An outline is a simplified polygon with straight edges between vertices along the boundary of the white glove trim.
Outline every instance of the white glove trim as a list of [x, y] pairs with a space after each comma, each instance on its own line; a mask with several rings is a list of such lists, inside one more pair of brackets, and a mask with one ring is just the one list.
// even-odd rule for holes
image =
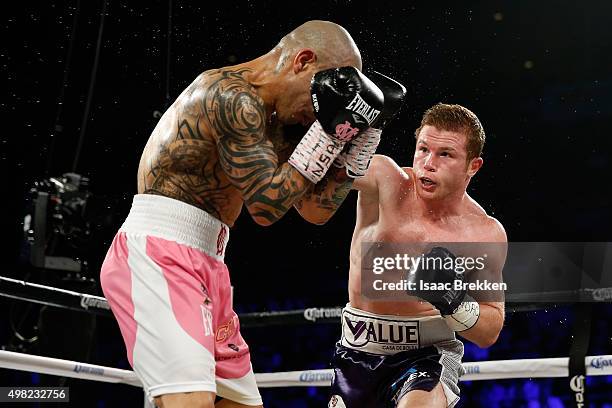
[[370, 127], [355, 139], [350, 142], [348, 149], [344, 152], [342, 154], [343, 161], [347, 169], [347, 176], [354, 178], [363, 177], [366, 173], [372, 158], [380, 142], [382, 130]]
[[319, 122], [315, 121], [296, 147], [288, 161], [290, 165], [297, 169], [303, 176], [315, 184], [323, 178], [335, 159], [340, 153], [344, 147], [345, 143], [331, 136], [325, 132]]
[[465, 297], [470, 300], [462, 302], [452, 314], [444, 317], [447, 324], [453, 331], [459, 332], [464, 331], [474, 326], [478, 321], [480, 313], [480, 308], [478, 303], [467, 296]]

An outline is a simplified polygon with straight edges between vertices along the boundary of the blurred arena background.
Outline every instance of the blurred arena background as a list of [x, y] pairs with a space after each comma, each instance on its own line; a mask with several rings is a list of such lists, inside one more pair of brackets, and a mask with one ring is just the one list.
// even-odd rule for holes
[[[310, 18], [338, 22], [351, 33], [362, 53], [364, 67], [387, 73], [408, 86], [408, 103], [384, 135], [379, 151], [408, 166], [412, 161], [414, 134], [424, 110], [437, 102], [460, 103], [477, 113], [487, 133], [483, 167], [470, 186], [469, 193], [506, 227], [509, 241], [612, 242], [611, 148], [612, 126], [612, 4], [608, 1], [419, 2], [415, 1], [229, 1], [214, 3], [179, 1], [50, 1], [41, 3], [11, 3], [3, 13], [4, 46], [1, 57], [7, 83], [1, 105], [5, 114], [0, 153], [4, 179], [3, 220], [5, 265], [0, 275], [98, 295], [99, 267], [114, 233], [127, 214], [136, 186], [136, 171], [142, 148], [160, 115], [185, 86], [206, 69], [242, 62], [269, 51], [284, 34]], [[353, 228], [356, 194], [352, 193], [333, 219], [324, 226], [309, 225], [292, 211], [272, 227], [260, 228], [244, 213], [233, 230], [226, 258], [232, 274], [237, 313], [340, 306], [347, 302], [348, 248]], [[121, 336], [114, 319], [0, 297], [0, 346], [5, 349], [129, 369]], [[575, 306], [548, 304], [508, 315], [499, 342], [487, 350], [466, 342], [465, 361], [553, 357], [567, 357], [574, 342], [575, 324], [581, 317]], [[340, 325], [287, 325], [246, 328], [242, 333], [251, 346], [255, 372], [267, 372], [327, 368], [333, 345], [339, 336]], [[45, 251], [76, 260], [79, 268], [43, 268], [33, 265], [24, 240], [23, 221], [32, 205], [32, 190], [54, 189], [47, 180], [71, 172], [82, 175], [79, 198], [87, 201], [86, 209], [75, 205], [56, 226]], [[460, 407], [555, 407], [576, 406], [565, 379], [525, 379], [463, 382]], [[142, 390], [126, 385], [114, 385], [0, 369], [0, 386], [65, 384], [71, 388], [71, 406], [117, 407], [142, 405]], [[327, 388], [303, 387], [262, 390], [266, 407], [318, 407], [327, 405]], [[593, 305], [587, 355], [612, 354], [612, 304]], [[589, 407], [612, 407], [612, 376], [587, 377]]]

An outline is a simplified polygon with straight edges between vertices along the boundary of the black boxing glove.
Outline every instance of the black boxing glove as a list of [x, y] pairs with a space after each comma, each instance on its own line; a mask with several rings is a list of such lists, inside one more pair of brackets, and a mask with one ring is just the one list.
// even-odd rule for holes
[[383, 107], [384, 96], [382, 92], [376, 85], [357, 69], [353, 67], [343, 67], [321, 71], [315, 74], [311, 82], [311, 97], [315, 115], [317, 119], [297, 146], [289, 159], [289, 163], [294, 167], [305, 177], [314, 183], [321, 180], [346, 144], [371, 125], [379, 116]]
[[407, 90], [402, 84], [395, 80], [376, 71], [372, 71], [369, 76], [372, 80], [382, 91], [384, 95], [384, 106], [383, 110], [377, 119], [372, 125], [373, 128], [382, 129], [398, 114], [405, 101]]
[[[466, 330], [475, 325], [479, 317], [479, 304], [466, 295], [466, 290], [461, 284], [459, 289], [455, 286], [455, 282], [463, 283], [465, 279], [464, 272], [457, 272], [454, 268], [456, 257], [451, 251], [442, 247], [433, 247], [431, 251], [423, 256], [421, 263], [415, 271], [408, 271], [406, 279], [416, 290], [407, 291], [409, 295], [415, 295], [428, 302], [438, 309], [449, 327], [456, 332]], [[421, 289], [421, 282], [436, 286], [437, 290]], [[454, 267], [448, 269], [449, 264]]]
[[404, 102], [406, 94], [406, 88], [400, 83], [374, 70], [369, 76], [374, 83], [381, 89], [384, 95], [384, 106], [381, 113], [372, 124], [372, 126], [364, 131], [356, 138], [352, 140], [344, 150], [337, 158], [334, 165], [338, 167], [346, 167], [347, 175], [350, 177], [355, 178], [364, 176], [369, 166], [371, 160], [379, 144], [382, 132], [384, 128], [398, 113]]

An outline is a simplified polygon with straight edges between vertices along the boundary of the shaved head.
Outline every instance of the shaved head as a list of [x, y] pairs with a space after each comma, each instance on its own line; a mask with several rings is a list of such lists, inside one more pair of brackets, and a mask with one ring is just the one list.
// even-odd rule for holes
[[361, 70], [362, 65], [360, 52], [349, 33], [339, 25], [328, 21], [312, 20], [301, 25], [283, 37], [279, 43], [275, 48], [281, 51], [281, 55], [277, 66], [277, 71], [281, 69], [285, 62], [300, 50], [306, 48], [312, 49], [316, 53], [318, 63], [324, 66], [354, 66]]

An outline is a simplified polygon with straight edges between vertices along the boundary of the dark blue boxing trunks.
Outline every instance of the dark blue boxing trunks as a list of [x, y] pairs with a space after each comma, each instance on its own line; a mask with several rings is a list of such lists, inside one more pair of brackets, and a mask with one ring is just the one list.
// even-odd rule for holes
[[437, 384], [441, 383], [447, 400], [447, 407], [453, 407], [459, 400], [458, 378], [464, 372], [460, 362], [463, 354], [463, 345], [440, 317], [413, 318], [397, 316], [377, 315], [347, 306], [343, 311], [342, 320], [342, 340], [338, 342], [332, 362], [334, 375], [328, 407], [337, 408], [395, 407], [404, 395], [413, 390], [431, 391]]

